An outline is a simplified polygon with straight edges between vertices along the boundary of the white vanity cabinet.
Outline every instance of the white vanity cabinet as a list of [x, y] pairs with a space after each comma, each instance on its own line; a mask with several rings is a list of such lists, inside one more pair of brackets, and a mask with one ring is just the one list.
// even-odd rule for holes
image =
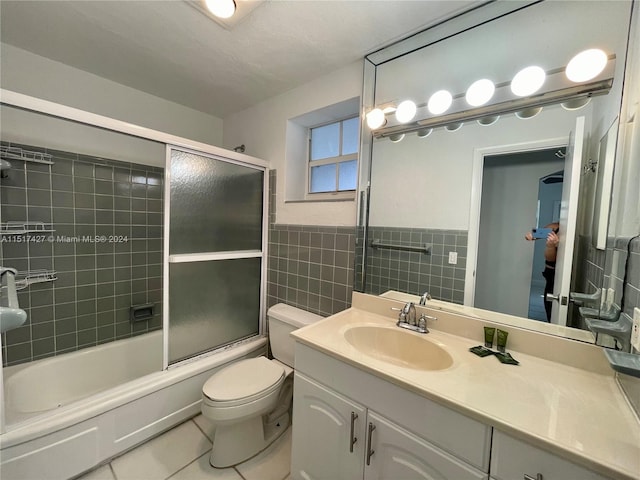
[[610, 480], [609, 477], [602, 476], [596, 473], [506, 434], [498, 430], [494, 429], [492, 445], [491, 466], [491, 480], [498, 480], [586, 480]]
[[292, 457], [291, 478], [298, 480], [372, 480], [412, 478], [471, 480], [488, 479], [491, 432], [490, 427], [383, 379], [301, 344], [297, 344], [292, 427]]
[[439, 480], [478, 480], [487, 478], [487, 474], [448, 454], [382, 416], [314, 381], [296, 372], [294, 392], [294, 411], [292, 453], [292, 478], [308, 480], [351, 480], [355, 479], [374, 480], [420, 479]]

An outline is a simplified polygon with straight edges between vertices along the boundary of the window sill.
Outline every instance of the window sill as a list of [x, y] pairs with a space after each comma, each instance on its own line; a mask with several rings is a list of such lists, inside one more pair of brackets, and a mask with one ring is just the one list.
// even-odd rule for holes
[[355, 202], [355, 196], [352, 197], [348, 197], [330, 198], [327, 197], [323, 198], [313, 198], [297, 200], [285, 200], [284, 204], [307, 203], [317, 203], [340, 202]]

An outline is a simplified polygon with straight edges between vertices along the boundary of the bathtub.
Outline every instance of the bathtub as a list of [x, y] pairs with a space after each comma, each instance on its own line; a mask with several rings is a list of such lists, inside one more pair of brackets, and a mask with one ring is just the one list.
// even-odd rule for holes
[[66, 479], [82, 473], [131, 448], [157, 434], [199, 413], [202, 387], [211, 374], [229, 362], [266, 354], [266, 337], [255, 337], [162, 372], [162, 331], [143, 335], [27, 364], [4, 368], [5, 418], [6, 431], [0, 435], [0, 470], [3, 480], [45, 478], [50, 479]]

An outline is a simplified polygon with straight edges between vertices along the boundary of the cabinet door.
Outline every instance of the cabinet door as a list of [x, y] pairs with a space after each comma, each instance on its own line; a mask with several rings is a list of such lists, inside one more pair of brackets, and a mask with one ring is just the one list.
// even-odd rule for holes
[[538, 474], [545, 480], [567, 480], [571, 479], [588, 480], [607, 480], [607, 478], [548, 452], [540, 449], [518, 439], [514, 438], [494, 429], [491, 459], [491, 475], [497, 480], [523, 479], [525, 474], [532, 478], [536, 478]]
[[[292, 433], [292, 458], [291, 477], [296, 480], [354, 480], [363, 478], [363, 459], [365, 439], [365, 422], [366, 412], [365, 408], [345, 398], [296, 372], [294, 379], [294, 391]], [[357, 417], [352, 421], [352, 414]]]
[[375, 427], [370, 436], [371, 440], [367, 445], [365, 473], [364, 480], [415, 480], [419, 479], [440, 480], [470, 480], [487, 479], [487, 474], [472, 467], [410, 433], [369, 410], [367, 422]]

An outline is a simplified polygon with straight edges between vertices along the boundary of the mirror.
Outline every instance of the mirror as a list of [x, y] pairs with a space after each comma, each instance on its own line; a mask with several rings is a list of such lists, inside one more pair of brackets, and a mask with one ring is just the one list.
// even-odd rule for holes
[[[491, 78], [498, 87], [505, 87], [516, 72], [529, 65], [542, 65], [548, 73], [561, 71], [574, 54], [588, 48], [601, 47], [615, 62], [611, 87], [581, 107], [560, 97], [543, 105], [541, 110], [529, 108], [518, 110], [508, 103], [504, 111], [482, 116], [482, 109], [464, 111], [429, 129], [429, 120], [401, 124], [387, 113], [388, 126], [372, 132], [364, 127], [362, 153], [360, 193], [359, 244], [363, 249], [357, 259], [355, 289], [367, 293], [388, 295], [401, 300], [416, 300], [426, 290], [433, 296], [432, 306], [478, 315], [592, 342], [595, 336], [585, 330], [576, 305], [568, 302], [569, 292], [593, 293], [603, 286], [603, 270], [592, 265], [604, 265], [600, 231], [608, 225], [608, 203], [616, 144], [617, 120], [620, 110], [631, 2], [494, 2], [368, 56], [365, 69], [364, 113], [374, 108], [394, 107], [410, 98], [424, 111], [430, 94], [445, 87], [457, 98], [463, 97], [467, 87], [480, 78]], [[552, 326], [548, 324], [542, 296], [545, 286], [545, 239], [529, 242], [524, 239], [528, 231], [559, 222], [558, 258], [562, 257], [566, 287], [550, 314]], [[567, 215], [574, 215], [573, 223], [563, 224]], [[559, 267], [554, 277], [559, 285]]]

